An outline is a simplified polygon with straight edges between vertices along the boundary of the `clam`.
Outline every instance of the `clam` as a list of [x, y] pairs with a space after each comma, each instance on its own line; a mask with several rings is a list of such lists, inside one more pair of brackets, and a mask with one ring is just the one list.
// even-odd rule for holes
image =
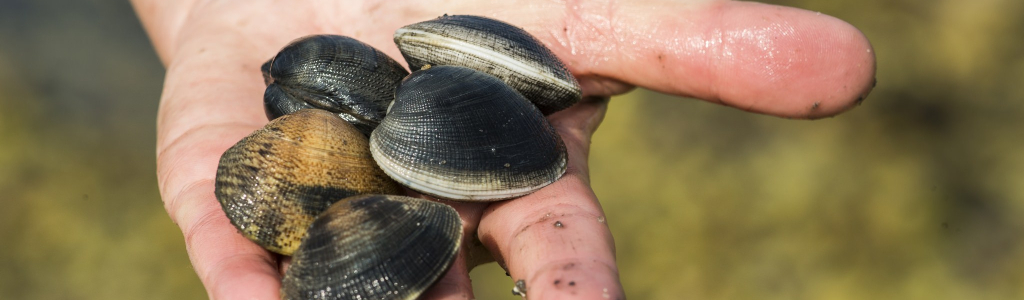
[[225, 152], [218, 167], [215, 194], [232, 223], [247, 237], [269, 250], [294, 257], [282, 281], [282, 296], [286, 299], [415, 299], [449, 268], [460, 246], [462, 224], [456, 211], [445, 204], [407, 197], [379, 195], [401, 193], [401, 187], [390, 178], [425, 194], [453, 200], [492, 201], [522, 196], [554, 182], [566, 171], [567, 157], [565, 145], [543, 115], [565, 108], [580, 100], [580, 87], [565, 67], [547, 48], [521, 29], [499, 21], [473, 16], [449, 16], [404, 27], [394, 37], [411, 68], [418, 71], [409, 74], [402, 66], [376, 49], [347, 37], [319, 35], [303, 38], [291, 43], [261, 68], [267, 85], [263, 100], [270, 123]]
[[270, 119], [305, 108], [319, 108], [333, 112], [354, 125], [367, 136], [383, 117], [386, 109], [393, 98], [393, 92], [399, 81], [409, 73], [399, 63], [373, 47], [348, 37], [333, 35], [314, 35], [299, 39], [284, 47], [277, 55], [262, 66], [266, 88], [264, 96], [265, 109]]
[[562, 140], [534, 105], [496, 77], [472, 69], [452, 66], [437, 66], [414, 72], [403, 81], [396, 91], [396, 98], [384, 119], [370, 137], [370, 151], [382, 170], [403, 185], [426, 194], [453, 200], [489, 201], [513, 198], [530, 193], [557, 180], [565, 171], [567, 154]]
[[401, 196], [363, 195], [345, 199], [334, 204], [317, 219], [297, 252], [282, 281], [282, 299], [415, 299], [446, 271], [454, 259], [460, 245], [462, 230], [461, 221], [456, 211], [448, 205], [421, 199]]
[[394, 40], [412, 70], [417, 70], [426, 65], [453, 65], [466, 67], [491, 74], [501, 79], [533, 102], [546, 114], [569, 107], [581, 99], [581, 90], [578, 83], [565, 66], [553, 53], [529, 33], [515, 26], [496, 20], [483, 17], [462, 15], [446, 16], [402, 27], [394, 35]]
[[276, 119], [231, 147], [222, 155], [216, 177], [215, 194], [232, 223], [247, 237], [266, 249], [289, 256], [299, 245], [313, 219], [334, 202], [350, 196], [369, 193], [396, 194], [403, 190], [376, 166], [369, 153], [367, 138], [338, 116], [323, 110], [305, 109]]

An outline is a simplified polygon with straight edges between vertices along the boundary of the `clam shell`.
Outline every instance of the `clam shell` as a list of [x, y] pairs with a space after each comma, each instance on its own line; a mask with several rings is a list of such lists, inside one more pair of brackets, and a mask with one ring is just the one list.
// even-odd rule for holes
[[553, 53], [529, 33], [515, 26], [489, 18], [461, 15], [447, 16], [406, 26], [397, 30], [394, 36], [395, 41], [412, 70], [417, 70], [426, 65], [453, 65], [467, 67], [491, 74], [503, 80], [537, 105], [541, 111], [547, 114], [569, 107], [581, 99], [581, 90], [578, 83], [565, 66]]
[[539, 111], [524, 98], [495, 77], [472, 69], [450, 66], [439, 66], [414, 72], [396, 90], [396, 99], [385, 118], [370, 137], [370, 151], [383, 170], [401, 184], [426, 194], [455, 200], [491, 201], [512, 198], [530, 193], [557, 180], [565, 171], [567, 154], [562, 140]]
[[265, 111], [270, 119], [305, 108], [318, 108], [337, 113], [367, 135], [379, 123], [392, 99], [395, 87], [408, 72], [396, 61], [373, 47], [348, 37], [333, 35], [313, 35], [296, 40], [285, 47], [273, 58], [261, 67], [267, 87], [264, 96]]
[[313, 219], [334, 202], [353, 195], [371, 193], [401, 193], [401, 187], [391, 180], [377, 167], [368, 151], [368, 139], [336, 115], [322, 110], [306, 109], [276, 119], [244, 139], [223, 153], [217, 172], [215, 194], [227, 216], [242, 234], [266, 249], [289, 256], [299, 245]]
[[461, 220], [454, 209], [441, 203], [401, 196], [363, 195], [345, 199], [334, 204], [317, 219], [297, 252], [282, 281], [282, 299], [415, 299], [445, 272], [452, 262], [460, 246], [462, 231]]

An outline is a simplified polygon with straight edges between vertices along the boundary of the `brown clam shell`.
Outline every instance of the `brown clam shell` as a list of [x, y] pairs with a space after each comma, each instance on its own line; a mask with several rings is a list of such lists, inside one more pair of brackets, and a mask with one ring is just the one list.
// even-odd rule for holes
[[338, 116], [324, 110], [306, 109], [273, 120], [263, 128], [243, 139], [223, 154], [217, 172], [215, 193], [229, 219], [245, 236], [269, 250], [289, 256], [298, 246], [308, 227], [319, 214], [334, 202], [353, 195], [373, 193], [384, 194], [398, 194], [402, 189], [377, 167], [368, 151], [368, 141], [366, 137]]

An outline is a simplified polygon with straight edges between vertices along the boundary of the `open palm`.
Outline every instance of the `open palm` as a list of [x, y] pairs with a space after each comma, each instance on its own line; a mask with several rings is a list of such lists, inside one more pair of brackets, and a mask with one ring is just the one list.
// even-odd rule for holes
[[704, 99], [750, 111], [794, 118], [828, 117], [855, 105], [872, 89], [875, 61], [867, 40], [853, 27], [837, 19], [801, 10], [746, 2], [695, 0], [688, 1], [566, 2], [536, 0], [492, 2], [403, 1], [180, 1], [132, 0], [167, 70], [158, 119], [158, 179], [167, 212], [183, 231], [192, 264], [213, 299], [277, 299], [282, 264], [278, 258], [241, 236], [226, 218], [214, 196], [214, 175], [222, 151], [267, 122], [262, 105], [263, 81], [258, 67], [291, 40], [310, 34], [340, 34], [361, 40], [400, 60], [391, 35], [398, 27], [448, 14], [486, 15], [521, 27], [535, 35], [568, 65], [583, 87], [586, 101], [548, 117], [565, 141], [570, 159], [567, 174], [559, 181], [535, 193], [516, 200], [490, 204], [452, 203], [464, 218], [467, 245], [450, 271], [422, 298], [429, 299], [472, 299], [468, 272], [475, 264], [495, 259], [516, 279], [525, 280], [530, 299], [569, 299], [624, 298], [614, 259], [614, 245], [598, 202], [589, 185], [587, 158], [590, 138], [604, 114], [607, 97], [639, 86], [662, 92]]

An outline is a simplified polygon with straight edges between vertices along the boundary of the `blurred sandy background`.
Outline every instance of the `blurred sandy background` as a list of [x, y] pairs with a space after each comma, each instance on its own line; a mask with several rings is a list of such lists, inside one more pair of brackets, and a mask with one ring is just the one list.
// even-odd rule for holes
[[[840, 17], [863, 30], [872, 41], [878, 57], [878, 86], [862, 106], [832, 119], [797, 121], [754, 115], [707, 103], [639, 91], [613, 99], [608, 116], [595, 139], [592, 156], [593, 182], [615, 236], [622, 281], [630, 299], [1024, 299], [1024, 137], [1024, 2], [1013, 0], [852, 0], [830, 1], [789, 0], [780, 2]], [[188, 261], [180, 232], [164, 213], [155, 184], [154, 124], [163, 71], [129, 5], [120, 1], [1, 0], [0, 13], [0, 299], [205, 299], [205, 294]], [[494, 263], [473, 271], [479, 299], [511, 299], [512, 283]]]

